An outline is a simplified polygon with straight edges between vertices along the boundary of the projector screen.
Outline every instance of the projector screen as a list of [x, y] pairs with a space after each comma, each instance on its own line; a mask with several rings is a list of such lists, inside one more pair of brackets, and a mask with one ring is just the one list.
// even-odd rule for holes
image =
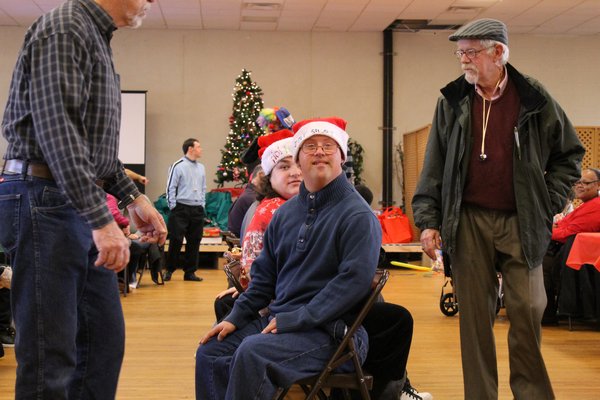
[[146, 91], [123, 91], [121, 97], [122, 101], [120, 133], [119, 158], [123, 164], [145, 165], [145, 149], [146, 127]]
[[[142, 176], [146, 176], [145, 167], [146, 115], [146, 91], [122, 91], [121, 96], [122, 101], [119, 150], [119, 158], [126, 168], [133, 171]], [[143, 194], [146, 188], [138, 182], [135, 183]]]

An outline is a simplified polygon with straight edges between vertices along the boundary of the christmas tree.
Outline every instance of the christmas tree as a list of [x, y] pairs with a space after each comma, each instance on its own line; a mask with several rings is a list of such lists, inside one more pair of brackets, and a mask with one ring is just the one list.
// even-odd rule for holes
[[241, 160], [241, 155], [246, 148], [250, 145], [255, 138], [263, 133], [261, 129], [256, 122], [259, 113], [263, 107], [262, 95], [263, 95], [262, 89], [255, 83], [251, 80], [251, 72], [243, 69], [241, 75], [238, 76], [234, 89], [233, 98], [233, 112], [229, 119], [230, 130], [223, 150], [221, 150], [222, 158], [217, 170], [215, 182], [219, 184], [219, 188], [223, 186], [224, 182], [231, 181], [244, 183], [248, 181], [248, 172]]

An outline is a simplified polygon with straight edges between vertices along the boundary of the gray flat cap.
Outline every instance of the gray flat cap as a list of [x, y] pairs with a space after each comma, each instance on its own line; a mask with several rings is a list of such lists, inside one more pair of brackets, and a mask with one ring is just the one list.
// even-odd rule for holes
[[493, 19], [480, 19], [471, 22], [459, 28], [456, 32], [449, 36], [449, 41], [456, 41], [464, 39], [473, 39], [494, 40], [502, 43], [508, 46], [508, 37], [506, 25], [501, 21]]

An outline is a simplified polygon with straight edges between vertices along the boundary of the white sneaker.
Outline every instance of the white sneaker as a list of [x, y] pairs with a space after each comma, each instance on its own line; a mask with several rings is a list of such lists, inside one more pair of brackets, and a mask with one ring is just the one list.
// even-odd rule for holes
[[130, 289], [137, 289], [139, 284], [137, 281], [136, 276], [132, 276], [129, 282], [129, 285]]
[[433, 396], [427, 392], [419, 392], [413, 387], [409, 384], [405, 384], [400, 395], [400, 400], [433, 400]]

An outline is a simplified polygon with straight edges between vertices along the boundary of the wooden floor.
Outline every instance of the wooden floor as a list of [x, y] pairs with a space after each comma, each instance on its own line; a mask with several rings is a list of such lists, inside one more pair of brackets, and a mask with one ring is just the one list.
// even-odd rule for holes
[[[213, 323], [213, 300], [216, 293], [225, 287], [225, 276], [221, 270], [202, 270], [198, 273], [205, 278], [203, 282], [183, 282], [181, 272], [175, 272], [172, 281], [163, 286], [155, 286], [146, 275], [141, 287], [123, 299], [127, 330], [126, 354], [117, 395], [117, 399], [194, 399], [194, 356], [198, 339]], [[444, 279], [442, 275], [404, 270], [392, 270], [390, 280], [384, 290], [385, 300], [404, 305], [412, 312], [415, 322], [415, 331], [408, 369], [413, 385], [423, 391], [430, 391], [436, 400], [462, 399], [462, 383], [458, 336], [458, 317], [446, 317], [439, 311], [439, 298]], [[543, 351], [556, 394], [558, 399], [600, 399], [600, 332], [580, 324], [571, 332], [563, 323], [560, 327], [543, 328]], [[506, 337], [508, 323], [502, 309], [496, 327], [496, 335], [500, 381], [500, 399], [512, 399], [508, 383], [508, 371]], [[15, 362], [13, 349], [6, 349], [6, 356], [0, 360], [0, 399], [10, 399], [14, 397]], [[289, 399], [300, 398], [296, 391]]]

